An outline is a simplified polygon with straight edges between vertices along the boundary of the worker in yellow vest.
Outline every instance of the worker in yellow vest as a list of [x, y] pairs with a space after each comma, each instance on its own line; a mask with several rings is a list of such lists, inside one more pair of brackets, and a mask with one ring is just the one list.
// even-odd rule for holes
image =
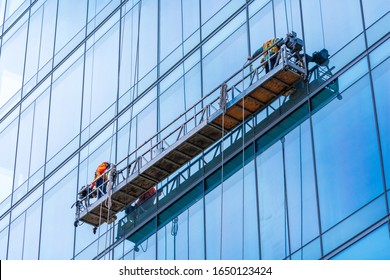
[[277, 57], [277, 53], [278, 53], [280, 49], [280, 45], [278, 43], [279, 39], [278, 38], [274, 38], [265, 42], [262, 46], [262, 47], [255, 51], [252, 56], [248, 56], [248, 60], [250, 61], [254, 58], [256, 57], [264, 51], [263, 58], [261, 59], [261, 63], [265, 62], [264, 63], [264, 66], [267, 74], [273, 68], [276, 62]]

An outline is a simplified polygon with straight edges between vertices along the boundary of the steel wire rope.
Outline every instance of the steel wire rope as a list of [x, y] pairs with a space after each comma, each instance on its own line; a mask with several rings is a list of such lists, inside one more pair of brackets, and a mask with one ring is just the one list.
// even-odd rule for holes
[[321, 0], [317, 0], [319, 1], [320, 15], [321, 22], [322, 34], [323, 44], [324, 48], [326, 48], [325, 37], [324, 31], [323, 16], [322, 7]]

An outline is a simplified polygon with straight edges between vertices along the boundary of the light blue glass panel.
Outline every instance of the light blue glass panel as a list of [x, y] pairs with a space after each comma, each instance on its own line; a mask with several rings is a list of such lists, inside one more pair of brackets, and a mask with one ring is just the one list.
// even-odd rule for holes
[[285, 163], [286, 181], [288, 200], [288, 209], [291, 244], [291, 250], [294, 252], [313, 239], [319, 234], [319, 230], [316, 193], [315, 187], [314, 168], [314, 163], [311, 149], [312, 145], [310, 131], [310, 123], [307, 121], [285, 136]]
[[258, 190], [260, 225], [261, 251], [261, 259], [282, 259], [288, 254], [287, 249], [287, 236], [286, 219], [287, 217], [285, 199], [282, 154], [282, 146], [279, 141], [260, 155], [257, 159], [258, 183]]
[[26, 22], [8, 41], [4, 42], [1, 49], [0, 66], [0, 108], [21, 88], [22, 84], [24, 64], [25, 50], [26, 45], [27, 29], [28, 24]]
[[322, 229], [325, 230], [341, 220], [381, 193], [383, 189], [379, 160], [378, 143], [376, 135], [371, 93], [369, 86], [369, 78], [365, 76], [343, 93], [341, 99], [335, 99], [313, 116], [313, 124], [314, 144], [316, 156], [317, 175], [320, 201]]
[[246, 60], [247, 48], [246, 26], [242, 26], [215, 49], [206, 56], [203, 60], [203, 90], [205, 95], [208, 93], [241, 68]]
[[161, 1], [160, 8], [160, 59], [162, 60], [176, 48], [183, 40], [182, 35], [182, 13], [181, 4], [182, 0], [167, 0]]
[[221, 222], [222, 224], [221, 215], [221, 206], [222, 188], [219, 186], [205, 196], [205, 213], [206, 247], [206, 259], [217, 260], [221, 258], [220, 252], [221, 248], [220, 244], [221, 242]]
[[17, 137], [18, 124], [18, 120], [16, 120], [0, 133], [0, 143], [4, 143], [0, 147], [0, 159], [1, 157], [0, 166], [0, 180], [2, 183], [0, 190], [0, 201], [2, 201], [10, 195], [12, 190], [14, 171], [15, 154]]
[[155, 260], [156, 258], [156, 234], [154, 234], [141, 244], [139, 246], [139, 251], [137, 252], [135, 252], [135, 260]]
[[243, 5], [246, 4], [244, 0], [229, 1], [225, 0], [213, 0], [215, 1], [202, 0], [201, 3], [202, 28], [202, 38], [206, 38], [209, 34], [224, 22], [230, 16]]
[[[41, 39], [40, 43], [41, 43], [40, 49], [39, 64], [39, 68], [42, 68], [44, 66], [52, 59], [53, 55], [54, 42], [55, 32], [56, 17], [52, 15], [57, 13], [57, 0], [49, 0], [45, 2], [43, 8], [42, 31]], [[50, 69], [45, 68], [45, 71], [51, 70], [51, 66]]]
[[360, 33], [363, 31], [362, 20], [359, 0], [350, 0], [342, 1], [334, 0], [330, 1], [318, 0], [302, 0], [303, 19], [305, 32], [305, 43], [308, 53], [310, 54], [323, 48], [328, 50], [330, 55], [332, 55]]
[[[8, 234], [9, 228], [7, 227], [1, 231], [0, 234], [0, 259], [2, 260], [6, 260], [7, 256]], [[5, 219], [8, 219], [8, 217], [5, 217]]]
[[201, 73], [200, 69], [201, 67], [200, 62], [184, 75], [185, 84], [185, 104], [186, 109], [190, 108], [191, 107], [197, 102], [201, 99], [202, 94], [201, 81]]
[[390, 12], [388, 12], [388, 13], [376, 22], [372, 26], [367, 29], [367, 38], [368, 46], [372, 45], [387, 34], [388, 34], [388, 27], [390, 24]]
[[[250, 50], [252, 55], [257, 49], [262, 47], [263, 43], [275, 37], [273, 25], [272, 3], [269, 3], [259, 11], [252, 17], [251, 17], [249, 21], [250, 35]], [[284, 37], [284, 34], [277, 34], [276, 36]], [[256, 1], [250, 5], [256, 5]], [[247, 52], [245, 52], [242, 55], [244, 60], [244, 55]]]
[[30, 260], [34, 260], [38, 259], [39, 239], [40, 234], [41, 214], [41, 210], [42, 200], [40, 199], [32, 205], [26, 212], [26, 216], [25, 233], [24, 240], [23, 259]]
[[243, 210], [243, 224], [244, 228], [243, 237], [243, 259], [259, 259], [259, 221], [257, 209], [256, 181], [255, 165], [253, 160], [244, 167], [244, 188], [243, 193], [244, 197]]
[[87, 1], [71, 0], [66, 1], [59, 1], [58, 10], [57, 27], [56, 36], [55, 50], [57, 54], [86, 24], [87, 6]]
[[177, 223], [178, 223], [177, 230], [177, 232], [173, 227], [172, 232], [172, 233], [176, 234], [175, 239], [175, 248], [176, 250], [175, 255], [175, 259], [180, 260], [188, 260], [189, 258], [189, 243], [194, 241], [189, 239], [189, 211], [187, 210], [185, 211], [179, 215]]
[[331, 259], [338, 260], [390, 260], [390, 249], [389, 228], [387, 223], [382, 226], [363, 238], [340, 253]]
[[0, 34], [2, 33], [2, 29], [1, 27], [3, 24], [5, 9], [6, 0], [0, 0]]
[[74, 209], [70, 208], [75, 201], [77, 189], [77, 172], [73, 171], [64, 177], [60, 182], [44, 195], [43, 200], [42, 229], [40, 247], [40, 259], [61, 259], [63, 260], [71, 258], [73, 253], [74, 233]]
[[58, 79], [53, 84], [52, 91], [49, 126], [48, 155], [49, 159], [80, 132], [81, 99], [83, 71], [83, 59], [80, 59]]
[[15, 171], [14, 188], [16, 188], [22, 184], [22, 183], [28, 179], [29, 173], [30, 155], [31, 149], [32, 133], [34, 117], [35, 110], [34, 105], [32, 105], [24, 111], [21, 115], [20, 119], [18, 140], [17, 155]]
[[[119, 25], [117, 24], [97, 42], [95, 44], [87, 53], [85, 69], [83, 103], [83, 121], [82, 130], [101, 115], [111, 104], [115, 103], [117, 96], [118, 70], [119, 40]], [[100, 127], [106, 123], [100, 123]]]
[[382, 151], [382, 156], [384, 164], [386, 182], [388, 190], [390, 187], [390, 112], [388, 106], [390, 103], [390, 82], [389, 78], [390, 72], [390, 59], [388, 59], [372, 71], [373, 82], [377, 112], [379, 129]]
[[184, 91], [183, 86], [184, 88], [183, 78], [181, 78], [170, 87], [159, 97], [160, 101], [160, 128], [164, 128], [181, 114], [184, 112], [184, 107], [185, 103], [184, 98]]
[[[183, 23], [183, 34], [184, 40], [188, 38], [190, 36], [199, 28], [200, 20], [200, 14], [199, 16], [200, 9], [200, 5], [199, 0], [182, 0]], [[199, 41], [199, 35], [197, 35], [197, 41]]]
[[141, 16], [140, 28], [139, 47], [139, 78], [143, 77], [152, 69], [156, 66], [157, 62], [157, 11], [158, 1], [152, 0], [146, 0], [142, 1]]
[[42, 7], [30, 17], [30, 22], [28, 34], [28, 41], [26, 55], [26, 62], [24, 82], [25, 83], [31, 79], [35, 75], [36, 75], [39, 69], [39, 58], [40, 46], [42, 25], [43, 13], [43, 7]]
[[142, 145], [145, 141], [149, 140], [157, 131], [157, 105], [156, 107], [157, 102], [155, 101], [154, 101], [140, 113], [137, 117], [137, 146], [138, 146]]
[[189, 233], [188, 231], [189, 237], [189, 260], [198, 260], [205, 259], [205, 251], [204, 253], [205, 243], [204, 230], [205, 224], [204, 219], [203, 202], [203, 198], [189, 208]]
[[241, 169], [223, 183], [223, 191], [222, 198], [223, 196], [222, 221], [222, 254], [221, 259], [243, 259], [243, 220], [244, 198], [243, 187], [244, 189], [243, 180], [243, 173]]
[[45, 160], [46, 148], [47, 131], [48, 121], [47, 123], [48, 117], [49, 105], [50, 89], [48, 89], [36, 100], [35, 105], [34, 125], [33, 130], [32, 141], [31, 156], [30, 171], [30, 175], [34, 174], [44, 163]]
[[388, 39], [374, 50], [370, 53], [370, 59], [371, 67], [372, 69], [389, 57], [390, 57], [390, 39]]
[[[125, 15], [122, 19], [121, 39], [120, 46], [120, 61], [119, 84], [119, 96], [121, 96], [127, 91], [134, 85], [136, 74], [135, 70], [136, 68], [136, 62], [138, 31], [138, 5], [137, 5]], [[134, 99], [133, 94], [133, 90], [131, 90], [129, 97], [130, 98], [126, 98], [126, 105]]]
[[25, 228], [25, 213], [23, 213], [23, 214], [13, 221], [10, 226], [9, 248], [8, 249], [8, 259], [13, 260], [20, 260], [22, 259], [23, 247], [24, 232]]
[[5, 13], [5, 20], [6, 20], [20, 7], [23, 2], [27, 2], [27, 0], [8, 0], [7, 3]]
[[370, 26], [381, 17], [385, 14], [390, 11], [390, 2], [387, 0], [374, 0], [376, 1], [368, 0], [362, 0], [363, 10], [366, 28]]

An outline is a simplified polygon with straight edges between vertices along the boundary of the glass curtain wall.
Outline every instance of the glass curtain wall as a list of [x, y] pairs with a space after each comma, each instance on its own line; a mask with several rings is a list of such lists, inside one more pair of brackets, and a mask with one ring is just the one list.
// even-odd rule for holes
[[[118, 162], [174, 120], [178, 127], [189, 115], [177, 118], [243, 66], [249, 56], [272, 37], [283, 38], [287, 32], [294, 31], [304, 40], [304, 48], [308, 55], [325, 48], [329, 53], [329, 74], [319, 83], [310, 83], [301, 91], [307, 101], [300, 104], [303, 115], [281, 133], [266, 137], [252, 135], [251, 156], [244, 159], [242, 147], [237, 149], [238, 156], [219, 173], [199, 175], [201, 195], [165, 223], [158, 216], [150, 222], [153, 229], [136, 251], [132, 242], [126, 240], [103, 256], [107, 259], [287, 259], [352, 258], [358, 249], [372, 244], [372, 236], [377, 236], [385, 243], [386, 226], [381, 224], [369, 235], [364, 231], [388, 215], [390, 204], [388, 194], [390, 176], [388, 92], [390, 3], [386, 1], [350, 0], [345, 1], [303, 0], [241, 0], [237, 1], [177, 0], [95, 0], [77, 1], [41, 0], [0, 0], [0, 143], [0, 222], [0, 259], [49, 259], [94, 258], [116, 241], [116, 226], [103, 226], [95, 236], [89, 224], [74, 228], [74, 207], [79, 188], [92, 180], [96, 166], [103, 161]], [[340, 93], [335, 99], [322, 85], [336, 78]], [[357, 244], [347, 243], [355, 236], [359, 236]], [[373, 248], [365, 256], [374, 256], [377, 249]], [[155, 142], [167, 135], [161, 133], [155, 136]], [[259, 124], [266, 115], [261, 113], [257, 118]], [[338, 251], [341, 245], [346, 248], [345, 253]], [[61, 236], [61, 242], [52, 237]]]

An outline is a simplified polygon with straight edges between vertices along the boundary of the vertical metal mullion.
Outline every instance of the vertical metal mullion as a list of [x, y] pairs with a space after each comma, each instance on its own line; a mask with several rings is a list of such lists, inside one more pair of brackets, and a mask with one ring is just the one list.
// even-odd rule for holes
[[271, 0], [272, 8], [273, 24], [274, 38], [276, 38], [276, 18], [275, 13], [274, 0]]
[[[49, 136], [50, 115], [51, 111], [52, 87], [53, 81], [53, 74], [51, 74], [50, 79], [51, 80], [50, 85], [50, 90], [48, 106], [48, 118], [47, 122], [46, 139], [45, 157], [44, 172], [44, 177], [46, 177], [47, 156], [49, 137]], [[45, 181], [42, 185], [42, 189], [41, 210], [41, 215], [40, 230], [39, 239], [38, 256], [38, 260], [40, 257], [41, 250], [42, 232], [44, 202], [45, 185]], [[52, 68], [53, 70], [54, 64], [55, 46], [57, 34], [58, 12], [59, 14], [59, 1], [61, 0], [57, 0], [56, 13], [56, 20], [54, 34], [53, 47]]]
[[258, 241], [258, 245], [259, 255], [259, 259], [262, 259], [261, 241], [261, 237], [260, 212], [259, 190], [259, 180], [257, 164], [256, 145], [256, 140], [253, 144], [254, 154], [254, 164], [256, 188], [255, 187], [256, 193], [256, 197], [257, 217], [257, 221]]
[[250, 22], [249, 13], [249, 5], [247, 1], [246, 4], [246, 9], [245, 7], [246, 13], [246, 18], [247, 34], [247, 43], [248, 55], [251, 55], [251, 42], [250, 29], [250, 25], [249, 20]]
[[[84, 96], [85, 81], [86, 65], [86, 42], [84, 43], [83, 64], [83, 76], [82, 81], [81, 102], [81, 106], [79, 130], [80, 131], [79, 136], [79, 148], [81, 145], [81, 140], [83, 116]], [[88, 18], [89, 14], [89, 1], [91, 0], [87, 0], [87, 11], [85, 23], [85, 38], [87, 35]], [[76, 240], [77, 240], [76, 236], [77, 230], [76, 232], [76, 227], [74, 227], [74, 232], [73, 253], [73, 259], [75, 258], [76, 252]], [[80, 179], [80, 164], [81, 166], [80, 157], [80, 153], [78, 153], [78, 161], [77, 176], [76, 181], [77, 179], [77, 185]], [[75, 201], [77, 200], [77, 196], [78, 190], [76, 189], [75, 197]], [[58, 11], [58, 7], [57, 5], [57, 9]]]
[[[386, 206], [386, 212], [388, 219], [388, 225], [389, 237], [390, 235], [390, 216], [389, 201], [386, 183], [386, 177], [383, 156], [382, 144], [380, 132], [378, 113], [377, 110], [375, 95], [375, 92], [373, 82], [372, 70], [371, 65], [370, 54], [367, 54], [368, 71], [370, 83], [371, 95], [372, 102], [374, 115], [375, 127], [377, 139], [378, 149], [380, 162], [380, 166], [382, 175], [382, 183], [383, 187]], [[365, 43], [366, 50], [368, 48], [368, 42], [364, 14], [363, 9], [363, 5], [362, 0], [358, 1], [360, 2], [361, 13]]]
[[[313, 128], [312, 113], [310, 99], [307, 99], [307, 104], [309, 112], [309, 118], [308, 116], [310, 126], [311, 150], [311, 151], [313, 158], [314, 177], [315, 185], [316, 198], [317, 212], [318, 225], [320, 245], [321, 257], [324, 255], [323, 251], [322, 228], [321, 222], [320, 203], [319, 197], [318, 180], [317, 169], [315, 149], [314, 136]], [[304, 51], [306, 52], [305, 34], [303, 21], [303, 17], [302, 0], [299, 0], [299, 4], [301, 19], [302, 37], [304, 44]], [[307, 82], [306, 84], [306, 92], [308, 96], [309, 94], [309, 86]]]
[[292, 255], [291, 254], [291, 241], [290, 232], [289, 213], [288, 204], [287, 185], [286, 165], [285, 148], [285, 137], [282, 137], [281, 141], [282, 147], [282, 157], [283, 173], [284, 197], [285, 203], [284, 201], [285, 209], [285, 215], [286, 219], [285, 223], [287, 224], [287, 234], [288, 252], [285, 257]]

